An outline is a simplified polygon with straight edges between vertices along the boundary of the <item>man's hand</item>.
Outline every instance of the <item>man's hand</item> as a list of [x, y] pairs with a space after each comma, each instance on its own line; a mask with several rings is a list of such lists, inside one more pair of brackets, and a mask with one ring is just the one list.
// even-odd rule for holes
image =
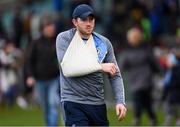
[[126, 108], [123, 104], [117, 104], [116, 107], [116, 113], [118, 117], [119, 122], [120, 121], [124, 119], [125, 118], [127, 109]]
[[28, 77], [26, 81], [27, 85], [27, 86], [32, 87], [35, 83], [36, 82], [34, 78], [32, 77]]
[[101, 64], [102, 68], [103, 71], [108, 73], [112, 76], [114, 76], [118, 70], [115, 64], [113, 63], [103, 63]]

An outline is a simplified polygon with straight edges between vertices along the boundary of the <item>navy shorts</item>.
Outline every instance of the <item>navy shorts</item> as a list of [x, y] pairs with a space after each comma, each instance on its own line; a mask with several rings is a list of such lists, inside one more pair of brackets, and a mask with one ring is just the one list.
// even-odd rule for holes
[[109, 123], [107, 117], [107, 111], [106, 106], [105, 104], [101, 105], [93, 105], [83, 104], [71, 102], [66, 101], [62, 103], [64, 114], [65, 127], [66, 126], [109, 126]]

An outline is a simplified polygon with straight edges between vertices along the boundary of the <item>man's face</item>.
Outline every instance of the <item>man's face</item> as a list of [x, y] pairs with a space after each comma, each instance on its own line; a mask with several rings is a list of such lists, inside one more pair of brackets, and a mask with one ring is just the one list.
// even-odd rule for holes
[[48, 25], [43, 28], [43, 32], [45, 36], [50, 38], [53, 37], [54, 37], [55, 33], [55, 25], [54, 24], [50, 24]]
[[127, 35], [128, 43], [132, 46], [136, 46], [140, 44], [142, 40], [143, 36], [140, 30], [134, 29], [133, 28], [130, 32], [129, 31]]
[[73, 19], [73, 23], [79, 31], [80, 33], [81, 34], [87, 36], [91, 35], [94, 29], [95, 23], [95, 18], [91, 16], [88, 16], [85, 20], [79, 19], [81, 18]]

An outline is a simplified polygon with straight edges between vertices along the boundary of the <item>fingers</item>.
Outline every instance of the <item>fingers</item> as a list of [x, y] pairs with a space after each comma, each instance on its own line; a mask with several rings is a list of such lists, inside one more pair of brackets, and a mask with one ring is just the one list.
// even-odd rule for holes
[[122, 109], [120, 109], [122, 110], [118, 112], [120, 113], [118, 119], [120, 121], [124, 119], [126, 115], [126, 109], [124, 108]]
[[117, 73], [118, 69], [118, 67], [113, 63], [103, 63], [102, 65], [101, 63], [102, 69], [103, 71], [108, 73], [112, 76], [113, 76]]
[[28, 77], [26, 81], [28, 87], [32, 87], [35, 83], [35, 82], [34, 78], [30, 77]]
[[110, 73], [113, 77], [116, 73], [117, 71], [117, 68], [115, 64], [113, 63], [112, 62], [111, 71], [110, 69]]
[[117, 104], [119, 105], [116, 105], [116, 113], [118, 117], [119, 122], [120, 121], [124, 119], [126, 115], [126, 110], [127, 110], [125, 106], [121, 104]]
[[116, 108], [116, 114], [118, 117], [120, 112], [119, 108]]

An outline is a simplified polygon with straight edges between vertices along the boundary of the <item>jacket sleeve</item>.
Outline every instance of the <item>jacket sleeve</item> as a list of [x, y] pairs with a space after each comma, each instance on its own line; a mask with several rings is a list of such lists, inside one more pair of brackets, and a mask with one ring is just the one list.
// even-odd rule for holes
[[37, 57], [36, 52], [36, 42], [32, 42], [29, 48], [27, 54], [27, 58], [26, 56], [27, 60], [27, 76], [30, 77], [34, 77], [35, 72], [34, 68], [35, 70], [36, 59], [36, 55]]
[[125, 106], [125, 99], [124, 86], [123, 81], [120, 70], [117, 63], [114, 53], [114, 51], [112, 45], [109, 40], [107, 40], [108, 48], [108, 52], [105, 58], [104, 62], [107, 63], [112, 63], [116, 64], [117, 68], [118, 66], [118, 71], [114, 76], [110, 76], [109, 74], [109, 80], [113, 90], [115, 96], [116, 104], [124, 104]]
[[162, 69], [157, 61], [159, 61], [155, 58], [152, 47], [150, 46], [146, 48], [148, 49], [146, 50], [148, 54], [148, 61], [150, 65], [151, 69], [154, 73], [158, 73], [162, 72]]

